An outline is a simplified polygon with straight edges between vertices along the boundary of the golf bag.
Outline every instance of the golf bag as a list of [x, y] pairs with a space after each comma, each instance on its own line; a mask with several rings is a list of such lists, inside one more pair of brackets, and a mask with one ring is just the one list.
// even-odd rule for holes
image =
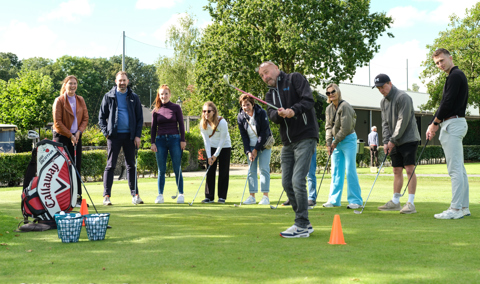
[[78, 187], [76, 171], [73, 164], [71, 157], [62, 144], [45, 139], [39, 142], [36, 148], [32, 152], [32, 157], [25, 173], [21, 204], [21, 207], [24, 218], [24, 223], [27, 223], [29, 217], [33, 218], [35, 222], [44, 223], [56, 228], [53, 215], [61, 211], [70, 212], [76, 204]]

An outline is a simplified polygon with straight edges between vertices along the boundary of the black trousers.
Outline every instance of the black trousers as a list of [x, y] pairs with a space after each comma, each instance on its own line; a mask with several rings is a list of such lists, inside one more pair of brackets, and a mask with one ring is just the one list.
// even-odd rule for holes
[[130, 133], [118, 133], [117, 137], [113, 138], [109, 137], [107, 140], [107, 165], [104, 172], [104, 191], [103, 196], [107, 195], [111, 196], [111, 190], [113, 183], [114, 175], [114, 171], [116, 166], [119, 153], [122, 148], [125, 158], [125, 162], [127, 169], [127, 173], [128, 183], [132, 196], [138, 193], [138, 187], [135, 183], [135, 177], [136, 173], [135, 166], [135, 149], [134, 140], [130, 140]]
[[378, 151], [377, 146], [370, 146], [370, 153], [371, 161], [370, 165], [371, 167], [375, 167], [379, 165], [378, 158]]
[[[54, 131], [53, 134], [53, 141], [63, 144], [65, 149], [69, 152], [70, 155], [73, 160], [72, 162], [75, 163], [76, 168], [77, 168], [80, 175], [81, 177], [82, 150], [82, 134], [80, 134], [80, 138], [77, 142], [76, 157], [75, 156], [75, 151], [74, 146], [71, 142], [71, 139], [58, 133]], [[77, 181], [78, 195], [82, 196], [82, 187], [80, 178], [77, 176]], [[76, 171], [75, 173], [74, 171], [73, 175], [77, 175]]]
[[[205, 190], [205, 197], [211, 199], [209, 200], [214, 200], [215, 194], [215, 178], [216, 176], [217, 162], [219, 166], [218, 189], [218, 198], [226, 199], [228, 190], [229, 180], [229, 173], [231, 152], [231, 148], [222, 148], [220, 154], [215, 161], [208, 171], [206, 179]], [[211, 148], [211, 152], [212, 154], [216, 152], [217, 148]]]

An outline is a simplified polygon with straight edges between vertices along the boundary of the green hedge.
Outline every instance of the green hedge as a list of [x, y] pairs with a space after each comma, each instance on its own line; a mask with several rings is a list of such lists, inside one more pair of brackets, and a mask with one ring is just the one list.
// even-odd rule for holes
[[91, 151], [82, 151], [82, 164], [81, 171], [83, 180], [86, 180], [88, 176], [95, 181], [102, 180], [104, 171], [107, 164], [107, 154], [105, 150], [95, 150]]
[[[148, 173], [154, 174], [154, 176], [157, 176], [158, 170], [156, 159], [155, 152], [148, 150], [138, 150], [138, 174], [142, 174], [142, 176]], [[189, 158], [190, 154], [186, 149], [183, 153], [181, 164], [183, 170], [189, 163]], [[173, 170], [171, 159], [169, 154], [167, 158], [167, 163], [166, 176], [170, 176]]]

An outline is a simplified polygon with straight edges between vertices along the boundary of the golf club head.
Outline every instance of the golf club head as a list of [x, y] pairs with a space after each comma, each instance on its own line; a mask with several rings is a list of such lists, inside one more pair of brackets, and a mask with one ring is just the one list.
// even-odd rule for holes
[[234, 207], [240, 207], [240, 205], [234, 204]]
[[272, 204], [270, 207], [272, 209], [276, 209], [276, 206], [275, 208]]
[[178, 197], [176, 196], [171, 196], [172, 199], [176, 199]]
[[188, 206], [193, 206], [193, 202], [188, 204], [190, 205]]
[[357, 214], [362, 214], [363, 210], [362, 208], [362, 211], [354, 210], [354, 213]]
[[229, 79], [229, 75], [225, 74], [223, 77], [223, 78], [226, 83], [226, 84], [230, 86]]

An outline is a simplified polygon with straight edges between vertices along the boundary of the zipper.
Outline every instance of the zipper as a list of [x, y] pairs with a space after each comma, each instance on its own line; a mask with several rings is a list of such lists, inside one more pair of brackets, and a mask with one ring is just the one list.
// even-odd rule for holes
[[[279, 83], [279, 77], [281, 76], [278, 76], [277, 79], [277, 87], [272, 89], [276, 92], [277, 95], [279, 100], [280, 107], [283, 108], [283, 106], [281, 102], [281, 100], [278, 89]], [[288, 125], [286, 119], [287, 118], [284, 118], [284, 122], [286, 126], [286, 133], [287, 139], [288, 139], [290, 143], [292, 143], [288, 133], [289, 132]], [[273, 96], [274, 100], [274, 105], [275, 103], [275, 96]]]

